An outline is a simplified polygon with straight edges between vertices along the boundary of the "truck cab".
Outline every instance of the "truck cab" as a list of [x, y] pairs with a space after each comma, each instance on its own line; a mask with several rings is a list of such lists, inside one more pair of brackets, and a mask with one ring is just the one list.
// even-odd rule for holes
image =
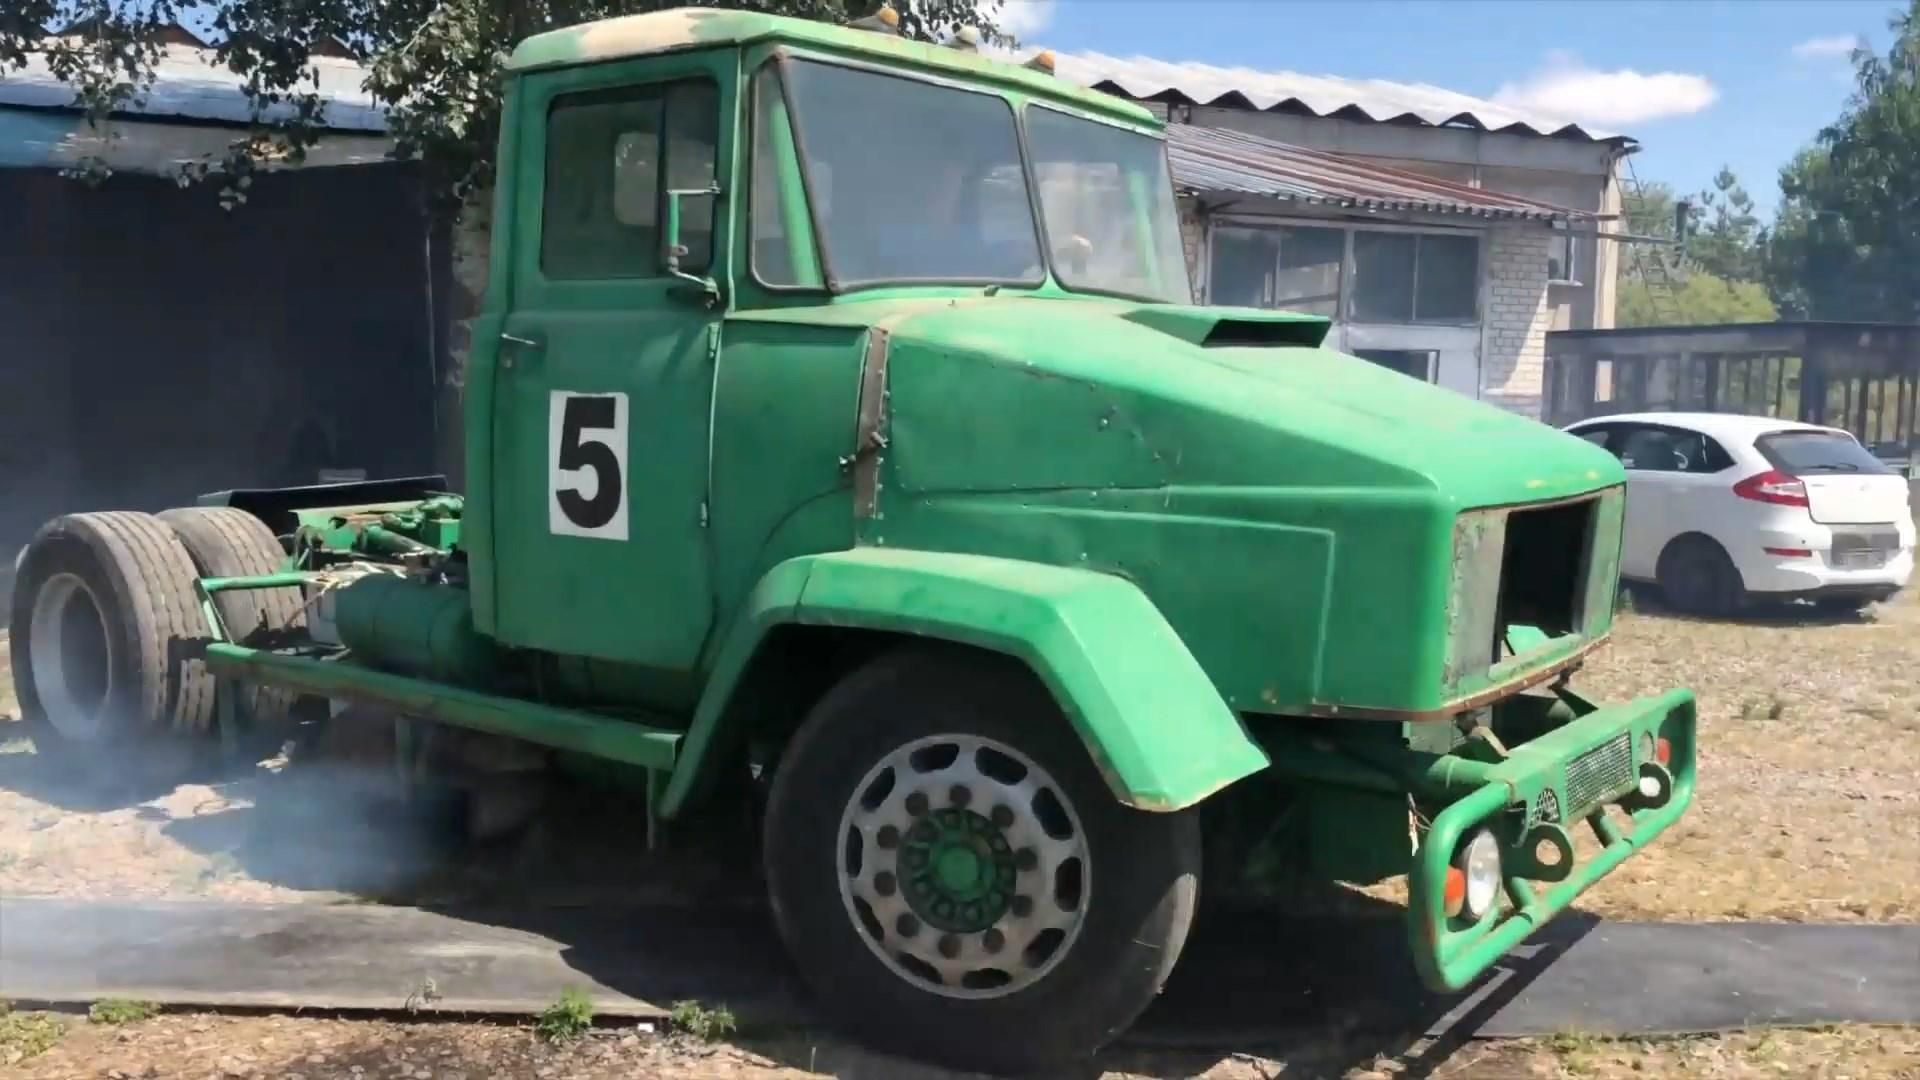
[[[361, 708], [641, 769], [659, 821], [680, 821], [751, 774], [765, 787], [761, 853], [775, 919], [826, 1008], [868, 1039], [961, 1066], [1031, 1070], [1090, 1053], [1138, 1017], [1177, 961], [1201, 888], [1261, 891], [1287, 873], [1357, 884], [1407, 875], [1410, 955], [1428, 986], [1457, 990], [1678, 817], [1693, 795], [1693, 701], [1685, 690], [1606, 706], [1581, 698], [1568, 679], [1609, 634], [1619, 573], [1623, 471], [1605, 451], [1529, 420], [1324, 348], [1324, 318], [1193, 304], [1164, 142], [1144, 109], [1052, 78], [1045, 54], [1020, 64], [872, 30], [699, 8], [605, 20], [530, 37], [508, 61], [488, 287], [466, 376], [466, 493], [338, 490], [231, 499], [170, 520], [74, 515], [50, 524], [23, 560], [14, 643], [23, 699], [49, 746], [94, 747], [117, 738], [71, 652], [94, 622], [206, 667], [162, 686], [127, 668], [141, 738], [266, 727], [281, 697]], [[172, 622], [141, 615], [134, 580], [193, 599]], [[127, 534], [167, 556], [127, 568]], [[1571, 832], [1584, 824], [1598, 845], [1577, 859]], [[148, 655], [102, 647], [100, 665]]]

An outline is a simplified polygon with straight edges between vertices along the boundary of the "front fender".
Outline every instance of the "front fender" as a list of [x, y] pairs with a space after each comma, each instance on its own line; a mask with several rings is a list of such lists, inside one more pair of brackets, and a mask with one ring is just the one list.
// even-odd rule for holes
[[702, 763], [729, 723], [729, 704], [764, 637], [776, 626], [798, 624], [890, 631], [984, 648], [1019, 658], [1040, 678], [1076, 730], [1118, 800], [1145, 811], [1181, 810], [1270, 763], [1171, 627], [1136, 585], [1112, 574], [991, 557], [881, 548], [862, 548], [790, 559], [764, 576], [728, 635], [657, 810], [669, 819], [684, 807], [703, 774]]

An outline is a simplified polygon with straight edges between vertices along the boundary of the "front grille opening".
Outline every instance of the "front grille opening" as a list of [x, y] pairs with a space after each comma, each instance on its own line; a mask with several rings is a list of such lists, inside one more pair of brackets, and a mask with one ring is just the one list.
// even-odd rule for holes
[[1589, 499], [1551, 506], [1509, 512], [1501, 568], [1492, 660], [1496, 663], [1545, 640], [1576, 632], [1584, 622], [1584, 596], [1596, 501]]

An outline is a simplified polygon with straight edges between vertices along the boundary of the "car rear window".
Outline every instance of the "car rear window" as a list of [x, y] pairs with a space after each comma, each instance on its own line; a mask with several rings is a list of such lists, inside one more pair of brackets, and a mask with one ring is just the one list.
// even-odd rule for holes
[[1777, 469], [1790, 475], [1839, 473], [1860, 474], [1885, 474], [1892, 471], [1849, 435], [1833, 432], [1799, 431], [1765, 435], [1756, 440], [1756, 449]]

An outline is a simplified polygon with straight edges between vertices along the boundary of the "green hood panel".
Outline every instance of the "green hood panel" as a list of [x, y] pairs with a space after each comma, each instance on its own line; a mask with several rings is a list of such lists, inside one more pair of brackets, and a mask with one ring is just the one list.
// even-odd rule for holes
[[998, 491], [1186, 485], [1388, 487], [1432, 491], [1457, 508], [1547, 499], [1593, 490], [1623, 480], [1618, 463], [1604, 451], [1524, 417], [1327, 349], [1297, 345], [1211, 346], [1200, 344], [1220, 322], [1290, 326], [1310, 334], [1325, 321], [1259, 311], [1012, 297], [893, 310], [888, 365], [892, 481], [900, 491]]

